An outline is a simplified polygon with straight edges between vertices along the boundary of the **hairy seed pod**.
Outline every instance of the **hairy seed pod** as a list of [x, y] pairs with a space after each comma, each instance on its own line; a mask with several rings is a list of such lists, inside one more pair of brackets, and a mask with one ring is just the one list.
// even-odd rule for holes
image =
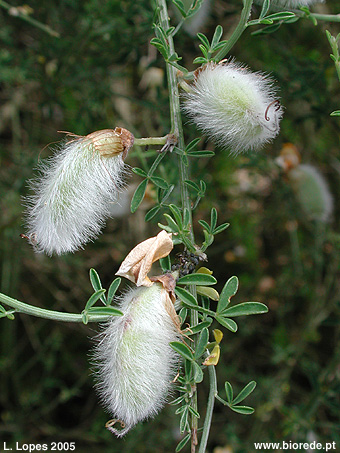
[[108, 429], [119, 437], [123, 436], [137, 423], [156, 414], [164, 405], [171, 386], [171, 381], [175, 375], [175, 368], [178, 358], [168, 343], [177, 339], [178, 335], [178, 327], [177, 316], [168, 293], [161, 284], [155, 283], [150, 287], [141, 287], [129, 291], [120, 302], [119, 309], [125, 314], [120, 317], [113, 317], [98, 336], [94, 352], [94, 360], [96, 371], [97, 388], [103, 404], [110, 414], [121, 422], [124, 428], [119, 431], [107, 424]]
[[105, 219], [110, 216], [110, 204], [116, 200], [118, 193], [122, 186], [122, 178], [125, 166], [124, 159], [134, 140], [133, 135], [125, 129], [115, 128], [94, 132], [84, 137], [70, 134], [70, 140], [63, 143], [54, 155], [46, 161], [39, 163], [38, 168], [40, 175], [29, 184], [35, 193], [24, 200], [27, 207], [26, 217], [28, 229], [27, 235], [37, 252], [45, 252], [49, 255], [71, 252], [83, 247], [85, 243], [97, 237], [105, 223]]
[[305, 214], [311, 219], [323, 222], [327, 222], [329, 221], [333, 211], [333, 197], [324, 178], [316, 168], [308, 164], [300, 164], [288, 172], [288, 177], [297, 198]]
[[196, 125], [200, 129], [212, 140], [219, 145], [230, 150], [234, 154], [245, 151], [258, 149], [273, 139], [279, 133], [279, 124], [282, 114], [282, 109], [278, 100], [271, 79], [260, 73], [253, 73], [243, 66], [231, 61], [224, 64], [208, 64], [196, 72], [196, 79], [189, 91], [185, 96], [184, 110]]

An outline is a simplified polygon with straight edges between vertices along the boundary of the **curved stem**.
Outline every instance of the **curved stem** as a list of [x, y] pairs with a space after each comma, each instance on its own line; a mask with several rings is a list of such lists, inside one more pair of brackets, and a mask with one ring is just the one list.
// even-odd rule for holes
[[198, 453], [205, 453], [211, 424], [214, 407], [215, 398], [217, 394], [217, 382], [216, 375], [215, 366], [209, 366], [208, 369], [209, 373], [210, 387], [207, 405], [206, 413], [200, 445]]
[[[49, 319], [56, 321], [73, 322], [83, 322], [83, 318], [82, 314], [69, 313], [65, 313], [57, 311], [45, 309], [27, 304], [12, 298], [4, 294], [0, 293], [0, 301], [10, 307], [14, 308], [18, 312], [42, 318]], [[111, 317], [110, 316], [104, 315], [88, 315], [88, 322], [103, 322]]]
[[225, 45], [217, 54], [214, 59], [217, 62], [224, 58], [235, 44], [238, 40], [244, 31], [247, 27], [247, 22], [250, 15], [252, 6], [253, 0], [244, 0], [244, 5], [239, 22], [232, 34]]

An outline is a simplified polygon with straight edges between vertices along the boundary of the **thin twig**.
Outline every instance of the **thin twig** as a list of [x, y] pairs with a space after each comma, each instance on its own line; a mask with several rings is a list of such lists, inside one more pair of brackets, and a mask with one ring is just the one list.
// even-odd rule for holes
[[[0, 293], [0, 301], [10, 307], [14, 308], [17, 312], [26, 314], [38, 317], [47, 319], [51, 319], [55, 321], [74, 322], [83, 322], [83, 318], [82, 314], [68, 313], [45, 309], [27, 304], [12, 298], [4, 294]], [[104, 322], [111, 317], [107, 315], [92, 315], [88, 314], [88, 322]]]
[[232, 34], [227, 41], [225, 45], [217, 54], [214, 58], [215, 61], [219, 61], [223, 59], [227, 55], [238, 40], [244, 31], [247, 27], [247, 22], [250, 15], [252, 6], [253, 0], [245, 0], [243, 10], [242, 9], [240, 20]]
[[28, 14], [23, 12], [17, 7], [13, 6], [2, 0], [0, 0], [0, 7], [1, 7], [8, 11], [9, 15], [20, 18], [21, 19], [40, 29], [46, 33], [54, 37], [59, 38], [60, 38], [60, 34], [51, 28], [47, 25], [42, 23], [28, 15]]

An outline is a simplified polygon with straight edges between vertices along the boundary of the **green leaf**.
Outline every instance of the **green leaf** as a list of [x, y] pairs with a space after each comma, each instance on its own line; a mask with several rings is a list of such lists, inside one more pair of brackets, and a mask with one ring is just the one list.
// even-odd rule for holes
[[192, 274], [186, 275], [180, 278], [177, 282], [177, 284], [188, 285], [206, 285], [204, 286], [213, 285], [217, 283], [217, 282], [216, 278], [211, 275], [198, 273], [194, 273]]
[[180, 404], [183, 400], [184, 402], [185, 397], [183, 396], [181, 396], [179, 397], [174, 400], [169, 402], [170, 405], [175, 405]]
[[102, 289], [98, 290], [90, 296], [85, 306], [85, 311], [87, 310], [95, 304], [102, 296], [106, 291], [105, 289]]
[[[164, 230], [169, 233], [173, 233], [173, 232], [172, 228], [167, 225], [164, 225], [160, 223], [158, 223], [159, 228], [160, 228]], [[173, 242], [174, 245], [178, 243], [179, 243], [181, 242], [176, 242], [176, 237], [174, 237], [172, 238]]]
[[191, 157], [199, 157], [197, 158], [204, 157], [211, 157], [215, 155], [215, 153], [214, 151], [206, 150], [201, 150], [199, 151], [194, 151], [188, 152], [188, 156]]
[[176, 222], [180, 229], [184, 228], [183, 227], [182, 221], [182, 217], [181, 213], [179, 209], [176, 205], [172, 204], [170, 204], [169, 207], [176, 221]]
[[204, 375], [203, 371], [199, 365], [198, 366], [197, 362], [192, 362], [193, 366], [193, 379], [195, 383], [199, 383], [203, 381]]
[[87, 312], [84, 310], [82, 313], [82, 320], [83, 324], [87, 325], [89, 320], [89, 318]]
[[228, 40], [222, 40], [224, 41], [220, 41], [217, 45], [212, 48], [211, 49], [212, 52], [215, 52], [222, 48], [226, 45], [227, 41]]
[[184, 405], [176, 409], [175, 414], [177, 415], [183, 413], [183, 410], [184, 412], [187, 408], [187, 405]]
[[204, 46], [208, 49], [210, 48], [210, 44], [208, 39], [205, 35], [201, 33], [197, 33], [197, 36]]
[[271, 19], [264, 18], [264, 19], [259, 20], [259, 23], [263, 25], [269, 25], [273, 24], [273, 20]]
[[207, 59], [209, 58], [208, 55], [208, 51], [204, 45], [200, 44], [199, 47], [204, 57]]
[[191, 434], [189, 433], [180, 441], [176, 447], [175, 451], [176, 453], [182, 450], [184, 447], [189, 441], [191, 437]]
[[188, 311], [188, 309], [184, 307], [182, 308], [180, 309], [182, 310], [180, 310], [178, 315], [181, 321], [181, 324], [183, 324], [187, 317]]
[[230, 226], [230, 224], [228, 223], [224, 223], [217, 227], [213, 230], [213, 234], [216, 235], [222, 232]]
[[201, 137], [197, 137], [199, 138], [193, 138], [195, 139], [191, 141], [185, 148], [185, 150], [187, 153], [193, 150], [200, 141], [201, 139]]
[[233, 277], [229, 278], [222, 290], [220, 294], [219, 300], [216, 311], [217, 313], [221, 313], [222, 312], [226, 309], [230, 302], [231, 297], [235, 295], [238, 289], [238, 278], [235, 276], [231, 276]]
[[172, 0], [173, 4], [177, 7], [184, 19], [185, 17], [186, 19], [187, 14], [185, 10], [185, 7], [182, 1], [180, 0]]
[[337, 111], [333, 111], [330, 115], [331, 116], [340, 116], [340, 110], [335, 110]]
[[166, 32], [167, 37], [171, 35], [172, 35], [173, 31], [174, 33], [175, 27], [173, 26], [171, 26]]
[[151, 176], [150, 179], [155, 185], [165, 190], [168, 188], [168, 184], [164, 179], [159, 177]]
[[111, 284], [108, 290], [107, 297], [107, 305], [110, 305], [112, 302], [116, 292], [121, 282], [121, 278], [119, 277], [117, 277]]
[[0, 319], [2, 318], [6, 318], [12, 320], [16, 319], [15, 318], [14, 314], [15, 312], [15, 310], [10, 310], [6, 311], [3, 306], [2, 308], [1, 306], [0, 313]]
[[205, 181], [201, 180], [200, 179], [200, 184], [202, 196], [205, 192], [206, 190], [206, 185]]
[[124, 314], [119, 310], [115, 308], [110, 306], [105, 306], [107, 307], [92, 307], [87, 310], [88, 315], [104, 315], [121, 316]]
[[144, 179], [138, 186], [132, 198], [131, 202], [131, 206], [130, 208], [132, 213], [136, 212], [136, 211], [141, 203], [145, 195], [146, 187], [147, 189], [148, 179]]
[[199, 418], [200, 418], [200, 414], [191, 406], [188, 406], [189, 411], [194, 417]]
[[275, 21], [282, 20], [286, 19], [295, 18], [295, 13], [286, 11], [287, 12], [280, 12], [274, 13], [266, 17], [267, 20], [271, 20]]
[[[99, 275], [95, 269], [91, 268], [89, 272], [90, 278], [91, 283], [94, 290], [97, 291], [103, 289], [102, 286]], [[100, 298], [103, 303], [106, 304], [106, 298], [104, 294], [100, 297]]]
[[192, 365], [193, 361], [185, 359], [184, 362], [184, 370], [186, 378], [189, 380], [191, 375], [192, 369]]
[[256, 386], [256, 382], [255, 381], [251, 381], [243, 388], [237, 396], [232, 402], [233, 405], [235, 405], [239, 403], [245, 399], [250, 393], [252, 393]]
[[200, 187], [194, 182], [187, 180], [186, 179], [185, 184], [192, 189], [197, 193], [200, 191]]
[[287, 24], [291, 24], [296, 22], [301, 18], [298, 16], [294, 16], [296, 17], [289, 18], [284, 20], [284, 23]]
[[193, 62], [195, 64], [203, 64], [207, 63], [207, 59], [206, 59], [202, 57], [196, 57]]
[[207, 328], [203, 328], [199, 336], [197, 343], [196, 349], [194, 354], [196, 359], [200, 358], [204, 353], [207, 347], [207, 346], [209, 339], [209, 332]]
[[178, 287], [176, 287], [175, 290], [175, 292], [177, 296], [183, 303], [185, 305], [190, 308], [194, 308], [197, 309], [198, 307], [198, 303], [195, 297], [188, 291], [182, 288]]
[[159, 262], [159, 263], [161, 267], [163, 272], [170, 271], [171, 269], [171, 260], [169, 255], [167, 255], [167, 256], [160, 259]]
[[268, 311], [268, 307], [262, 303], [256, 302], [245, 302], [223, 310], [223, 316], [227, 316], [232, 317], [248, 315], [260, 314], [267, 313]]
[[219, 42], [221, 38], [223, 33], [223, 29], [221, 25], [217, 25], [217, 26], [214, 33], [211, 44], [211, 48], [213, 49]]
[[155, 206], [148, 211], [145, 216], [145, 222], [149, 222], [151, 220], [157, 215], [160, 210], [160, 206], [158, 205], [156, 206]]
[[234, 333], [237, 331], [238, 327], [236, 323], [236, 322], [231, 319], [222, 317], [220, 316], [216, 316], [215, 319], [223, 326]]
[[200, 8], [202, 6], [203, 0], [196, 0], [191, 2], [192, 3], [190, 8], [189, 9], [187, 15], [187, 17], [191, 17], [192, 15], [196, 14], [196, 13]]
[[197, 145], [200, 142], [201, 138], [199, 137], [197, 138], [196, 138], [190, 142], [189, 143], [185, 148], [185, 152], [189, 152], [193, 150]]
[[259, 18], [261, 19], [264, 18], [268, 11], [270, 7], [270, 0], [264, 0], [260, 14]]
[[211, 211], [211, 220], [210, 227], [211, 225], [211, 230], [212, 232], [215, 228], [217, 223], [217, 212], [216, 208], [212, 208]]
[[185, 432], [188, 426], [188, 408], [186, 405], [185, 411], [183, 411], [180, 421], [180, 432], [183, 433]]
[[182, 57], [179, 57], [177, 53], [175, 52], [168, 58], [168, 62], [172, 63], [178, 61], [182, 59]]
[[170, 347], [184, 358], [190, 361], [193, 361], [194, 359], [193, 353], [187, 345], [181, 342], [175, 341], [174, 342], [170, 342]]
[[233, 391], [232, 386], [227, 380], [225, 383], [225, 388], [227, 400], [230, 405], [231, 405], [233, 398]]
[[271, 25], [269, 25], [269, 26], [253, 32], [251, 34], [254, 36], [262, 34], [267, 34], [272, 33], [276, 31], [280, 28], [281, 24], [279, 23]]
[[197, 286], [197, 293], [203, 296], [205, 296], [212, 300], [217, 301], [219, 300], [219, 294], [214, 288], [203, 286]]
[[168, 223], [170, 230], [169, 232], [178, 233], [180, 230], [179, 226], [177, 224], [173, 218], [168, 214], [165, 213], [164, 216], [166, 219]]
[[210, 225], [204, 220], [199, 220], [198, 222], [203, 228], [207, 230], [207, 232], [210, 232]]
[[187, 335], [192, 335], [197, 333], [201, 331], [203, 328], [208, 327], [210, 326], [212, 322], [212, 318], [209, 318], [208, 316], [207, 320], [197, 324], [195, 326], [191, 327], [190, 328], [190, 332], [185, 331]]
[[184, 229], [189, 227], [190, 219], [190, 211], [186, 208], [184, 208], [183, 213], [183, 225]]
[[254, 408], [247, 406], [230, 406], [230, 410], [231, 409], [235, 412], [246, 415], [249, 415], [254, 413]]
[[175, 185], [171, 184], [173, 185], [168, 186], [167, 190], [166, 190], [163, 192], [161, 197], [159, 197], [159, 201], [160, 203], [164, 203], [168, 198], [172, 192], [175, 186]]
[[151, 38], [150, 44], [151, 44], [157, 48], [160, 53], [161, 53], [165, 60], [168, 56], [168, 52], [166, 48], [161, 42], [159, 39], [155, 38], [153, 38], [152, 40]]
[[144, 178], [148, 177], [147, 176], [147, 173], [143, 170], [137, 167], [136, 167], [132, 169], [133, 173], [134, 173]]

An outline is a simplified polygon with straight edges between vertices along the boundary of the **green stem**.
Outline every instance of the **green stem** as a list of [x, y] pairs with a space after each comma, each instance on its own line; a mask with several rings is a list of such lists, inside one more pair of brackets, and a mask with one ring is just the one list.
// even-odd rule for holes
[[[181, 117], [180, 103], [179, 99], [180, 99], [176, 74], [176, 70], [171, 64], [166, 64], [166, 68], [168, 83], [170, 109], [171, 131], [177, 138], [177, 147], [184, 150], [184, 139], [182, 122]], [[179, 170], [181, 194], [182, 203], [182, 207], [187, 209], [190, 215], [190, 223], [192, 226], [192, 216], [191, 203], [187, 187], [185, 183], [185, 180], [189, 179], [188, 168], [184, 163], [182, 157], [179, 155]], [[169, 24], [166, 0], [158, 0], [160, 24], [166, 32], [169, 28]], [[172, 36], [169, 36], [168, 39], [170, 54], [176, 53]], [[190, 234], [192, 243], [194, 244], [194, 235], [191, 227], [191, 234]]]
[[[1, 302], [13, 308], [18, 312], [42, 318], [49, 319], [56, 321], [73, 322], [83, 322], [82, 314], [69, 313], [65, 313], [57, 311], [45, 309], [33, 306], [22, 302], [12, 298], [4, 294], [0, 293], [0, 302]], [[103, 315], [88, 315], [88, 322], [103, 322], [111, 316]]]
[[[322, 14], [314, 13], [310, 13], [310, 16], [314, 17], [317, 20], [331, 22], [340, 22], [340, 14], [333, 15], [329, 14]], [[305, 13], [304, 13], [300, 11], [293, 11], [298, 15], [305, 16]]]
[[167, 134], [166, 136], [160, 137], [155, 137], [139, 138], [135, 138], [134, 141], [134, 145], [142, 146], [153, 145], [162, 145], [166, 144], [168, 138]]
[[[168, 84], [170, 109], [171, 131], [177, 138], [177, 147], [182, 150], [185, 148], [180, 105], [180, 99], [177, 79], [176, 74], [176, 70], [171, 64], [167, 63], [166, 68]], [[193, 246], [195, 243], [194, 234], [192, 226], [192, 208], [187, 186], [184, 181], [189, 180], [189, 173], [188, 168], [185, 164], [181, 155], [179, 155], [179, 181], [181, 193], [182, 209], [186, 209], [189, 213], [190, 235], [190, 239]], [[170, 28], [166, 0], [157, 0], [159, 19], [161, 25], [165, 32]], [[191, 422], [191, 453], [194, 453], [197, 445], [197, 435], [198, 421], [196, 417], [192, 417]], [[190, 315], [190, 320], [192, 326], [198, 324], [198, 314], [196, 310], [191, 310]], [[168, 38], [170, 56], [175, 53], [173, 38], [170, 34]], [[197, 390], [193, 394], [191, 402], [193, 409], [197, 411]], [[196, 296], [196, 289], [190, 286], [190, 292]], [[196, 339], [194, 346], [196, 346]]]
[[217, 54], [214, 59], [217, 62], [223, 59], [227, 55], [238, 40], [244, 31], [247, 27], [247, 22], [250, 15], [252, 6], [253, 0], [244, 0], [244, 6], [242, 10], [240, 20], [238, 24], [232, 34], [227, 41], [225, 45]]
[[210, 383], [210, 387], [207, 405], [206, 413], [200, 445], [198, 453], [205, 453], [209, 434], [211, 425], [214, 407], [215, 399], [217, 395], [217, 382], [216, 375], [215, 366], [208, 366], [209, 377]]
[[22, 12], [18, 8], [18, 7], [13, 6], [2, 0], [0, 0], [0, 7], [1, 7], [8, 11], [10, 16], [15, 17], [17, 17], [29, 23], [37, 28], [38, 28], [50, 35], [54, 37], [60, 38], [60, 34], [52, 29], [48, 26], [44, 24], [43, 24], [30, 16]]

